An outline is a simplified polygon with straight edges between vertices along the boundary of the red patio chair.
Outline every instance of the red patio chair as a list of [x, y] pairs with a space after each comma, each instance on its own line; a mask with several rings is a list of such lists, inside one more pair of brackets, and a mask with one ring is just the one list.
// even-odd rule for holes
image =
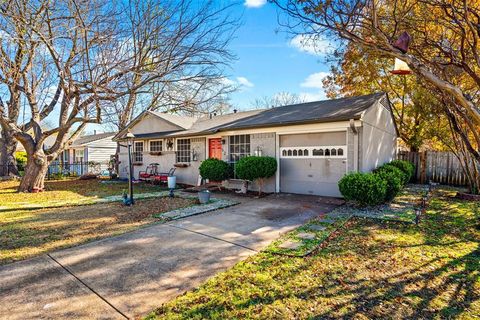
[[147, 166], [145, 171], [140, 171], [139, 174], [139, 180], [148, 181], [150, 180], [157, 174], [158, 170], [158, 163], [152, 163]]
[[167, 183], [168, 181], [168, 177], [173, 176], [176, 169], [177, 168], [172, 168], [168, 171], [170, 172], [157, 173], [157, 174], [153, 176], [153, 181], [159, 183]]

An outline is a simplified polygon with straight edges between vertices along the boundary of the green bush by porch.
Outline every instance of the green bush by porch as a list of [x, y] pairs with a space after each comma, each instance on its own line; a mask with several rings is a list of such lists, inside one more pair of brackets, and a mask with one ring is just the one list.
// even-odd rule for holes
[[264, 180], [271, 177], [276, 174], [277, 168], [277, 161], [274, 157], [260, 156], [251, 156], [240, 159], [236, 164], [235, 167], [235, 172], [238, 178], [250, 181], [257, 181], [259, 186], [259, 193], [261, 193], [264, 184]]
[[224, 161], [215, 158], [211, 158], [203, 161], [199, 168], [200, 174], [203, 179], [208, 179], [212, 181], [222, 181], [227, 179], [230, 177], [231, 169], [228, 163]]

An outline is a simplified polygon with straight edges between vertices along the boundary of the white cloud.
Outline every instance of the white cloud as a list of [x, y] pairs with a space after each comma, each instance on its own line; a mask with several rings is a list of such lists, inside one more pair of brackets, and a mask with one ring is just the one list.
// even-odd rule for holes
[[254, 84], [247, 79], [248, 78], [242, 77], [237, 77], [236, 79], [239, 85], [246, 87], [250, 87], [248, 88], [254, 87]]
[[235, 86], [236, 84], [236, 82], [235, 81], [225, 77], [224, 77], [219, 81], [223, 82], [221, 83], [227, 86]]
[[324, 100], [327, 100], [325, 92], [323, 89], [316, 92], [301, 92], [300, 95], [301, 99], [307, 102]]
[[249, 8], [259, 8], [263, 6], [267, 3], [267, 0], [245, 0], [244, 5]]
[[330, 74], [327, 72], [319, 72], [311, 74], [300, 84], [301, 87], [308, 88], [312, 88], [323, 89], [323, 80]]
[[334, 47], [330, 41], [326, 39], [320, 38], [319, 36], [311, 35], [298, 35], [291, 39], [289, 45], [301, 51], [313, 55], [321, 56], [325, 55], [332, 54], [334, 50]]
[[300, 85], [301, 87], [311, 89], [313, 90], [310, 92], [301, 92], [300, 95], [304, 101], [316, 101], [323, 100], [327, 99], [326, 94], [323, 87], [323, 80], [330, 74], [327, 72], [318, 72], [309, 75]]

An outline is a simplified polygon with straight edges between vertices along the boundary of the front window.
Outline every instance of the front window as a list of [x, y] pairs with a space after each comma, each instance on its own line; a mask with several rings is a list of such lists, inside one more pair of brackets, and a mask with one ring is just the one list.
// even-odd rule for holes
[[83, 162], [84, 160], [84, 150], [82, 149], [78, 149], [80, 150], [75, 150], [75, 162]]
[[250, 135], [237, 135], [233, 136], [229, 136], [229, 159], [231, 163], [235, 163], [241, 159], [245, 157], [250, 155]]
[[143, 161], [143, 156], [144, 144], [142, 141], [138, 141], [133, 143], [133, 162], [138, 163], [144, 162]]
[[154, 141], [150, 141], [150, 151], [153, 152], [158, 152], [162, 151], [162, 142], [161, 140], [158, 140]]
[[176, 162], [179, 163], [189, 163], [190, 161], [190, 139], [177, 139], [177, 143]]

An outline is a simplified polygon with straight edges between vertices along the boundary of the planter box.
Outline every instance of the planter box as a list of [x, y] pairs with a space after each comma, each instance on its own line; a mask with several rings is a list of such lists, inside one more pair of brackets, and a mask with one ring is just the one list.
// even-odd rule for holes
[[185, 168], [189, 166], [189, 164], [183, 163], [175, 163], [173, 166], [177, 168]]
[[158, 152], [149, 152], [149, 154], [154, 156], [158, 156], [162, 155], [162, 152], [160, 151], [156, 151]]
[[137, 163], [133, 163], [133, 166], [143, 166], [143, 163], [139, 162], [135, 162]]

